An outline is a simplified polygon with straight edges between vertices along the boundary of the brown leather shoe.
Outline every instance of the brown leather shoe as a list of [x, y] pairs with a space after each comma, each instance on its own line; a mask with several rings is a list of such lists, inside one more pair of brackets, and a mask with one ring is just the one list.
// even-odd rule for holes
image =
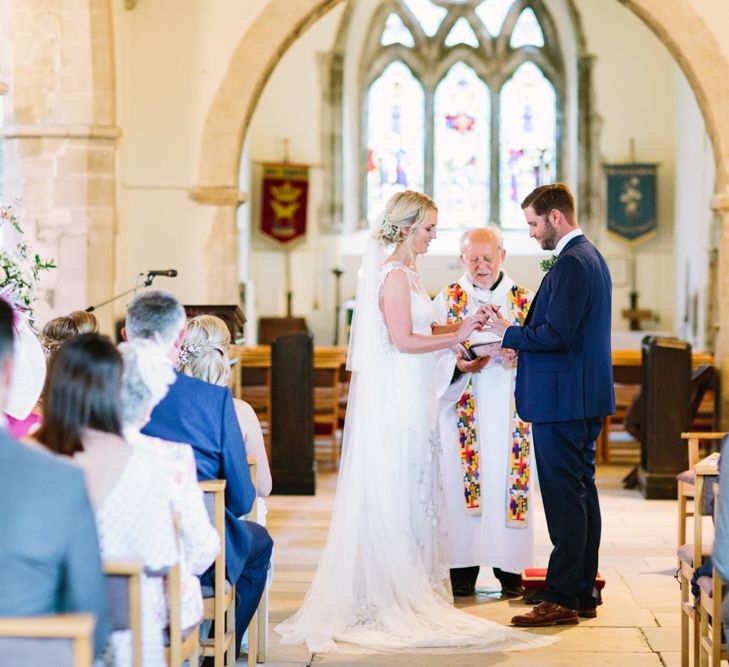
[[578, 609], [578, 616], [581, 618], [592, 619], [597, 617], [597, 610], [593, 608], [584, 608]]
[[525, 614], [512, 617], [511, 624], [520, 627], [540, 627], [567, 624], [574, 624], [578, 623], [578, 612], [574, 609], [570, 609], [555, 603], [544, 601]]

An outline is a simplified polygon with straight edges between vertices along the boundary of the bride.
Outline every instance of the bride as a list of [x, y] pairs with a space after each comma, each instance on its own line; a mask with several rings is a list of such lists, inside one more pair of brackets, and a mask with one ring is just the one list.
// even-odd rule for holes
[[[353, 372], [343, 439], [343, 453], [328, 541], [311, 586], [298, 613], [276, 627], [284, 643], [306, 643], [312, 652], [337, 651], [336, 641], [388, 650], [428, 647], [478, 646], [482, 650], [524, 649], [551, 643], [549, 638], [520, 633], [453, 608], [446, 549], [443, 489], [440, 476], [435, 375], [436, 352], [453, 347], [483, 325], [484, 317], [480, 313], [454, 325], [436, 327], [432, 303], [418, 276], [415, 262], [436, 236], [437, 208], [433, 200], [421, 193], [406, 191], [392, 196], [367, 247], [360, 272], [348, 365]], [[396, 246], [383, 263], [383, 246]]]

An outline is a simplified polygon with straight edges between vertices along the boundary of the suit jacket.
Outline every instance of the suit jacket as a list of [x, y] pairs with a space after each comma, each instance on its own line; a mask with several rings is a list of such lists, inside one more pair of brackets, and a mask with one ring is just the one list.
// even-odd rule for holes
[[225, 479], [227, 483], [225, 493], [226, 515], [226, 567], [228, 580], [235, 583], [241, 574], [250, 546], [250, 536], [237, 517], [248, 514], [257, 495], [248, 470], [244, 443], [235, 413], [231, 394], [229, 390], [177, 372], [177, 378], [166, 396], [155, 408], [148, 423], [141, 432], [145, 434], [168, 440], [190, 444], [194, 452], [199, 480]]
[[516, 407], [522, 419], [532, 422], [552, 422], [603, 417], [615, 413], [615, 406], [611, 351], [611, 304], [612, 282], [606, 262], [594, 245], [583, 234], [569, 241], [551, 270], [546, 274], [532, 304], [523, 327], [509, 327], [504, 333], [503, 346], [519, 351], [516, 385]]
[[46, 453], [32, 449], [14, 441], [4, 430], [0, 429], [0, 560], [0, 616], [26, 616], [89, 612], [96, 616], [95, 643], [97, 652], [102, 648], [108, 634], [105, 579], [103, 575], [94, 515], [87, 496], [82, 471]]

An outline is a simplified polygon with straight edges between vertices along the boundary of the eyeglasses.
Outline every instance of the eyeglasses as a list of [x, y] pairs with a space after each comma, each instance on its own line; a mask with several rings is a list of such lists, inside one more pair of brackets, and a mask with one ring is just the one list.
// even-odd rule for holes
[[488, 265], [491, 265], [495, 263], [497, 259], [482, 256], [480, 257], [464, 257], [464, 261], [468, 264], [472, 266], [477, 266], [481, 261]]

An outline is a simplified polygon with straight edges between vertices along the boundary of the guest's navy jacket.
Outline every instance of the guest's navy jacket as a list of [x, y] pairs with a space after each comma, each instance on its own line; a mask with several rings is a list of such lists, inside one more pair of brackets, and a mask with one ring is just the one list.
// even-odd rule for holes
[[570, 240], [560, 254], [554, 266], [547, 273], [534, 299], [523, 327], [509, 327], [504, 334], [503, 347], [519, 350], [516, 385], [516, 407], [521, 418], [530, 422], [555, 422], [603, 417], [615, 413], [615, 406], [611, 351], [611, 302], [612, 284], [607, 264], [597, 248], [582, 234]]
[[225, 479], [227, 483], [225, 494], [226, 516], [226, 565], [228, 581], [235, 582], [239, 579], [250, 545], [249, 535], [237, 518], [250, 512], [256, 493], [248, 470], [244, 443], [234, 410], [232, 397], [228, 389], [177, 373], [177, 378], [166, 396], [154, 409], [150, 421], [143, 429], [143, 433], [164, 439], [189, 444], [193, 447], [199, 480]]
[[[64, 613], [93, 613], [95, 617], [95, 646], [98, 653], [103, 648], [109, 631], [105, 580], [103, 575], [95, 519], [86, 491], [83, 473], [71, 464], [42, 451], [36, 451], [13, 440], [4, 429], [0, 429], [0, 567], [0, 617], [34, 616]], [[1, 656], [0, 663], [7, 664]]]

